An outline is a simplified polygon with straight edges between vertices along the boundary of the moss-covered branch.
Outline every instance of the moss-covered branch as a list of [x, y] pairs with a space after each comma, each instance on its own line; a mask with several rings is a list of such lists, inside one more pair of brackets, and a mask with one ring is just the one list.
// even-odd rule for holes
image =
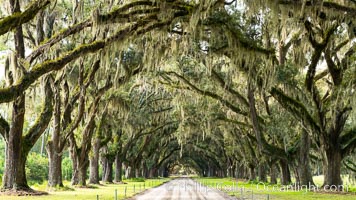
[[39, 78], [43, 75], [52, 71], [58, 70], [62, 69], [65, 65], [74, 60], [84, 55], [95, 52], [105, 47], [106, 42], [102, 40], [101, 41], [97, 41], [89, 44], [85, 44], [80, 46], [73, 50], [68, 52], [57, 59], [53, 60], [48, 60], [42, 63], [35, 65], [32, 70], [25, 74], [18, 82], [11, 86], [6, 88], [0, 89], [0, 103], [9, 102], [13, 100], [20, 95], [33, 83]]
[[[53, 36], [34, 50], [31, 54], [26, 57], [26, 61], [30, 63], [31, 63], [39, 56], [43, 53], [49, 48], [56, 44], [64, 38], [69, 37], [67, 36], [73, 35], [81, 31], [85, 28], [94, 26], [92, 20], [88, 19], [84, 21], [69, 27], [58, 33]], [[110, 12], [110, 13], [104, 15], [100, 15], [98, 19], [100, 23], [114, 23], [112, 18], [122, 19], [126, 22], [128, 22], [129, 17], [131, 17], [131, 13], [127, 14], [118, 14], [114, 12]], [[131, 19], [130, 22], [136, 22], [142, 19], [144, 19], [145, 18], [141, 16], [140, 18]], [[147, 10], [147, 14], [152, 12], [153, 11], [148, 12]]]
[[77, 33], [84, 29], [84, 28], [92, 26], [92, 22], [90, 20], [86, 20], [82, 22], [69, 27], [66, 29], [56, 34], [39, 46], [26, 57], [26, 61], [30, 63], [31, 63], [40, 55], [46, 51], [46, 50], [60, 41], [64, 38]]
[[248, 124], [244, 122], [242, 122], [232, 119], [230, 119], [224, 116], [220, 116], [215, 119], [230, 123], [234, 124], [240, 127], [245, 127], [251, 129], [252, 129], [252, 125]]
[[348, 64], [352, 62], [352, 61], [351, 57], [355, 55], [356, 51], [356, 43], [354, 43], [344, 55], [343, 59], [341, 61], [341, 67], [343, 71], [347, 70], [348, 67], [352, 65]]
[[334, 122], [329, 131], [330, 138], [333, 140], [337, 140], [341, 134], [345, 127], [346, 120], [347, 120], [352, 110], [352, 107], [347, 106], [342, 109], [341, 108], [336, 110], [335, 113]]
[[101, 15], [100, 14], [97, 18], [99, 19], [96, 19], [98, 24], [120, 23], [126, 23], [138, 21], [144, 17], [144, 15], [151, 14], [158, 14], [158, 12], [162, 9], [155, 7], [154, 8], [146, 9], [142, 9], [134, 10], [130, 12], [126, 13], [118, 13], [114, 11], [107, 14]]
[[108, 107], [106, 106], [103, 113], [99, 123], [98, 127], [96, 131], [96, 137], [100, 139], [100, 143], [99, 146], [102, 147], [108, 143], [112, 138], [112, 131], [109, 127], [108, 130], [108, 135], [107, 133], [105, 137], [102, 136], [103, 128], [102, 130], [103, 125], [105, 122], [108, 109]]
[[9, 124], [0, 114], [0, 133], [6, 141], [9, 138], [7, 138], [8, 136], [8, 132], [9, 134], [10, 128]]
[[28, 22], [34, 18], [38, 12], [50, 4], [50, 0], [38, 0], [31, 3], [24, 12], [16, 13], [15, 13], [0, 20], [0, 35], [2, 35], [19, 26], [23, 24]]
[[270, 92], [273, 97], [288, 111], [294, 116], [300, 120], [301, 120], [310, 126], [313, 130], [314, 131], [321, 134], [321, 130], [319, 126], [314, 120], [303, 104], [297, 101], [283, 93], [280, 89], [276, 88], [272, 88], [271, 92]]
[[[65, 146], [65, 141], [71, 136], [73, 132], [78, 126], [84, 114], [85, 106], [84, 95], [86, 95], [81, 93], [83, 92], [80, 92], [74, 95], [71, 101], [73, 104], [73, 106], [76, 101], [75, 98], [80, 98], [78, 115], [74, 121], [68, 125], [63, 134], [64, 136], [62, 139], [61, 145], [59, 149], [60, 149], [61, 152]], [[83, 89], [79, 90], [84, 92], [89, 85], [92, 80], [93, 80], [95, 73], [99, 67], [100, 63], [100, 61], [96, 61], [98, 62], [95, 62], [93, 66], [94, 66], [93, 70], [86, 80], [83, 84], [82, 88]], [[110, 78], [106, 81], [106, 85], [101, 88], [97, 91], [97, 96], [94, 102], [99, 100], [113, 85], [110, 79]], [[141, 67], [134, 70], [133, 70], [132, 74], [129, 74], [119, 78], [118, 84], [120, 85], [123, 84], [129, 80], [129, 79], [130, 78], [126, 76], [132, 76], [138, 74], [142, 69]], [[92, 103], [93, 104], [89, 106], [91, 107], [96, 105]]]
[[[98, 14], [94, 20], [98, 23], [102, 24], [122, 22], [128, 23], [132, 23], [140, 21], [146, 18], [150, 15], [150, 16], [157, 15], [161, 8], [157, 8], [157, 3], [150, 1], [145, 0], [143, 1], [136, 1], [131, 3], [125, 4], [125, 5], [113, 10], [106, 14]], [[93, 19], [86, 19], [84, 21], [69, 27], [52, 36], [52, 37], [35, 49], [31, 54], [26, 57], [26, 62], [32, 63], [37, 57], [43, 53], [49, 48], [68, 36], [73, 35], [80, 32], [85, 28], [93, 26]], [[133, 9], [134, 7], [138, 7], [141, 6], [150, 6], [153, 8], [147, 9]], [[181, 7], [183, 6], [179, 7], [181, 11], [185, 11], [191, 9], [189, 6]], [[130, 11], [132, 9], [134, 10]]]
[[255, 97], [255, 92], [253, 88], [252, 89], [252, 84], [249, 79], [248, 88], [248, 93], [249, 109], [250, 112], [249, 113], [251, 123], [256, 136], [258, 147], [259, 152], [261, 153], [263, 148], [263, 145], [267, 143], [261, 129], [261, 127], [257, 117], [258, 116], [256, 108]]
[[53, 112], [53, 97], [54, 97], [51, 84], [53, 78], [49, 75], [48, 77], [45, 77], [45, 84], [44, 89], [45, 95], [45, 99], [43, 103], [43, 108], [34, 125], [29, 129], [27, 133], [24, 137], [24, 141], [25, 145], [23, 147], [24, 152], [28, 153], [38, 139], [46, 129], [48, 125], [51, 120]]
[[[75, 147], [74, 149], [78, 149], [77, 148], [73, 134], [73, 132], [79, 125], [81, 121], [84, 114], [85, 108], [85, 102], [86, 88], [84, 84], [84, 67], [82, 62], [79, 66], [79, 72], [78, 85], [79, 91], [78, 96], [77, 96], [72, 97], [71, 102], [70, 100], [66, 106], [63, 116], [66, 126], [64, 130], [63, 131], [61, 140], [58, 152], [62, 152], [66, 144], [67, 139], [69, 138], [71, 147], [72, 146], [76, 146]], [[78, 110], [76, 118], [72, 121], [70, 120], [71, 118], [71, 114], [74, 103], [78, 100], [75, 98], [79, 98]], [[98, 71], [94, 69], [100, 67], [100, 59], [94, 63], [94, 67], [91, 74], [95, 74], [96, 71]], [[73, 103], [73, 105], [69, 104]]]
[[157, 14], [160, 12], [167, 12], [166, 8], [172, 9], [176, 11], [185, 11], [189, 12], [193, 7], [187, 3], [172, 1], [165, 1], [161, 6], [159, 2], [155, 1], [144, 0], [142, 1], [135, 1], [122, 6], [118, 8], [114, 9], [108, 14], [98, 14], [97, 19], [96, 18], [98, 24], [105, 23], [124, 23], [136, 21], [142, 18], [143, 15], [152, 14]]
[[[338, 3], [330, 1], [324, 1], [321, 5], [325, 8], [332, 9], [335, 11], [339, 11], [342, 15], [345, 11], [348, 15], [355, 16], [356, 16], [356, 8], [354, 7], [342, 5]], [[302, 0], [297, 1], [285, 0], [279, 0], [278, 3], [282, 5], [299, 5], [301, 6], [303, 2]], [[315, 2], [308, 0], [310, 1], [306, 1], [305, 4], [307, 6], [315, 6]]]
[[234, 95], [239, 101], [242, 104], [248, 108], [249, 106], [249, 104], [245, 97], [242, 95], [237, 91], [232, 88], [231, 87], [230, 85], [226, 84], [226, 83], [222, 77], [214, 70], [212, 70], [212, 74], [213, 76], [218, 82], [222, 88], [227, 91]]
[[91, 148], [91, 141], [94, 129], [96, 125], [95, 124], [95, 118], [97, 114], [100, 100], [101, 100], [101, 96], [97, 96], [93, 102], [92, 101], [91, 111], [90, 109], [89, 119], [87, 122], [83, 131], [83, 133], [80, 150], [80, 155], [79, 157], [81, 161], [80, 162], [80, 163], [84, 163], [84, 159], [88, 159], [86, 155], [87, 155]]
[[[79, 97], [80, 97], [81, 89], [80, 90], [81, 85], [79, 84], [74, 88], [73, 93], [68, 103], [65, 107], [64, 111], [64, 115], [68, 114], [69, 116], [71, 112], [71, 111]], [[100, 60], [98, 60], [94, 62], [91, 68], [91, 70], [89, 74], [85, 79], [82, 87], [85, 87], [82, 89], [85, 89], [91, 84], [94, 79], [96, 73], [100, 67]]]
[[356, 146], [356, 127], [353, 127], [347, 132], [341, 136], [339, 140], [341, 144], [342, 150], [342, 155], [345, 156], [349, 155], [351, 153], [355, 150]]
[[347, 169], [352, 170], [350, 171], [356, 172], [356, 164], [350, 160], [344, 160], [343, 163]]
[[[140, 35], [153, 30], [159, 28], [169, 25], [173, 19], [170, 19], [166, 21], [158, 22], [160, 21], [147, 24], [147, 22], [150, 22], [154, 16], [149, 16], [147, 18], [120, 30], [115, 34], [109, 38], [105, 40], [99, 40], [88, 44], [84, 44], [70, 51], [65, 53], [57, 59], [52, 60], [48, 60], [42, 63], [36, 65], [17, 82], [13, 85], [2, 89], [0, 89], [0, 103], [8, 102], [12, 101], [17, 97], [24, 91], [34, 82], [43, 75], [52, 71], [58, 70], [62, 69], [65, 65], [74, 60], [90, 53], [94, 53], [108, 45], [114, 42], [118, 42], [123, 41], [133, 36]], [[182, 12], [178, 12], [174, 14], [174, 17], [179, 17], [188, 13]]]
[[330, 38], [338, 26], [334, 25], [326, 31], [325, 35], [323, 35], [323, 40], [320, 42], [316, 41], [316, 35], [313, 30], [312, 28], [312, 24], [307, 19], [304, 24], [307, 31], [308, 31], [309, 37], [309, 41], [312, 45], [314, 49], [314, 50], [308, 70], [306, 75], [305, 84], [308, 91], [311, 92], [313, 88], [315, 73], [316, 75], [316, 68], [322, 54], [322, 53], [325, 49], [328, 43]]
[[321, 79], [328, 75], [329, 72], [328, 69], [326, 69], [322, 71], [318, 74], [316, 74], [314, 78], [314, 82], [316, 82]]
[[205, 96], [208, 96], [219, 101], [219, 102], [233, 111], [238, 114], [240, 114], [244, 116], [248, 116], [248, 113], [235, 106], [230, 102], [222, 97], [212, 92], [204, 90], [201, 89], [196, 86], [188, 81], [187, 79], [180, 75], [175, 72], [167, 72], [167, 73], [175, 76], [189, 86], [189, 88], [198, 93]]
[[205, 23], [205, 25], [207, 25], [217, 29], [223, 29], [224, 32], [227, 37], [231, 39], [231, 43], [228, 43], [230, 47], [234, 48], [238, 47], [240, 49], [244, 49], [248, 51], [259, 53], [269, 56], [270, 56], [275, 60], [276, 60], [275, 53], [275, 49], [267, 49], [261, 46], [251, 39], [246, 36], [239, 27], [239, 24], [236, 24], [236, 20], [226, 13], [219, 13], [219, 15], [210, 17]]
[[252, 124], [253, 129], [255, 133], [255, 138], [258, 146], [259, 154], [264, 153], [271, 156], [275, 158], [285, 159], [287, 158], [286, 154], [284, 150], [268, 143], [263, 132], [263, 131], [260, 120], [259, 119], [256, 107], [254, 90], [250, 82], [248, 85], [248, 95], [250, 116], [250, 120]]

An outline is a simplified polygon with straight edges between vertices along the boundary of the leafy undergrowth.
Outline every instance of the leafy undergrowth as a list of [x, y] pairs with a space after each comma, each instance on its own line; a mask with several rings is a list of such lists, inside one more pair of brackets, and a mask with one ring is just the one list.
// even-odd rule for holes
[[[89, 185], [92, 187], [82, 188], [73, 188], [66, 186], [65, 189], [48, 190], [47, 186], [44, 184], [38, 185], [34, 185], [31, 187], [35, 190], [48, 191], [49, 195], [41, 196], [11, 196], [5, 195], [0, 193], [0, 199], [3, 200], [97, 200], [97, 196], [101, 200], [111, 200], [115, 199], [115, 194], [117, 194], [118, 199], [125, 199], [125, 190], [126, 192], [126, 197], [132, 196], [135, 194], [143, 191], [150, 188], [155, 187], [169, 180], [170, 179], [148, 179], [143, 181], [141, 180], [137, 181], [131, 180], [127, 180], [123, 181], [127, 184], [105, 184], [105, 183], [98, 185]], [[65, 183], [65, 185], [69, 185], [69, 183]]]
[[232, 196], [235, 196], [239, 199], [253, 199], [286, 200], [313, 200], [317, 199], [324, 200], [356, 200], [356, 185], [349, 185], [345, 188], [345, 192], [325, 191], [320, 186], [319, 191], [315, 192], [308, 189], [299, 187], [294, 185], [289, 187], [277, 184], [278, 185], [272, 185], [267, 183], [255, 182], [250, 182], [228, 178], [196, 178], [197, 181], [202, 185], [222, 191]]

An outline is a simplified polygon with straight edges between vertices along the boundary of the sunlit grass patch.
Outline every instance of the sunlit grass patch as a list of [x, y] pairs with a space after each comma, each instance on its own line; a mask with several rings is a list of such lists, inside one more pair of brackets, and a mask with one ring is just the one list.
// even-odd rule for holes
[[169, 180], [170, 179], [164, 178], [158, 179], [147, 179], [143, 181], [134, 181], [134, 179], [128, 180], [124, 180], [125, 184], [108, 184], [104, 183], [99, 185], [90, 185], [95, 187], [81, 188], [69, 187], [69, 182], [65, 182], [65, 188], [70, 188], [73, 190], [63, 190], [59, 189], [53, 190], [48, 190], [47, 183], [39, 185], [32, 186], [32, 188], [36, 190], [49, 191], [49, 195], [41, 196], [1, 196], [0, 194], [0, 199], [9, 200], [97, 200], [98, 197], [101, 200], [114, 200], [117, 193], [117, 199], [123, 199], [134, 195], [147, 189], [160, 185]]
[[[239, 198], [256, 199], [296, 200], [302, 199], [305, 200], [323, 199], [338, 200], [352, 200], [356, 199], [356, 195], [355, 193], [356, 189], [356, 185], [347, 185], [347, 188], [345, 192], [335, 192], [329, 191], [325, 192], [320, 189], [322, 191], [314, 192], [306, 188], [289, 187], [278, 184], [273, 185], [273, 184], [258, 182], [251, 182], [229, 178], [197, 178], [196, 180], [203, 185], [222, 191], [232, 196], [235, 196]], [[318, 186], [322, 181], [322, 177], [316, 177], [317, 181], [315, 181]]]

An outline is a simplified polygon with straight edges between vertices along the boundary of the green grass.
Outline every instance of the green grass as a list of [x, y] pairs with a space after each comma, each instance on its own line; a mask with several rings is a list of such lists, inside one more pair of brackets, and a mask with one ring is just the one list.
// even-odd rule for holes
[[[240, 179], [237, 183], [235, 179], [227, 178], [200, 178], [196, 177], [195, 179], [204, 185], [208, 185], [213, 188], [217, 187], [230, 195], [234, 195], [241, 198], [241, 187], [243, 190], [243, 197], [251, 199], [253, 194], [254, 199], [267, 199], [268, 194], [270, 200], [329, 200], [356, 200], [356, 188], [355, 184], [347, 189], [352, 192], [343, 194], [323, 193], [317, 192], [295, 191], [280, 191], [281, 185], [273, 185], [265, 184], [266, 189], [268, 187], [270, 191], [265, 190], [263, 184], [252, 183], [240, 181]], [[124, 180], [128, 184], [111, 184], [93, 185], [89, 188], [73, 188], [67, 186], [64, 190], [50, 191], [49, 195], [41, 196], [0, 196], [0, 199], [9, 200], [78, 200], [96, 200], [98, 195], [100, 200], [114, 200], [115, 192], [117, 189], [118, 199], [125, 199], [125, 187], [126, 189], [126, 197], [129, 197], [146, 189], [157, 186], [170, 179], [149, 179], [147, 180], [139, 179]], [[46, 183], [31, 185], [34, 190], [47, 191]], [[322, 182], [322, 177], [315, 177], [314, 180], [316, 184], [320, 185]], [[273, 186], [276, 188], [273, 192]], [[69, 185], [68, 181], [65, 185]]]
[[[126, 197], [130, 197], [139, 192], [159, 185], [169, 180], [170, 179], [148, 179], [144, 181], [140, 180], [136, 181], [134, 180], [125, 180], [126, 184], [112, 184], [92, 185], [95, 187], [85, 188], [72, 188], [75, 190], [71, 190], [59, 191], [50, 191], [49, 195], [39, 196], [3, 196], [2, 197], [0, 193], [0, 199], [13, 200], [96, 200], [98, 195], [100, 200], [114, 200], [115, 195], [115, 191], [117, 189], [118, 199], [125, 199], [125, 187], [126, 189]], [[46, 187], [45, 183], [40, 185], [33, 185], [32, 188], [36, 190], [46, 191]]]
[[[236, 179], [226, 178], [197, 178], [195, 179], [203, 185], [208, 185], [209, 187], [216, 188], [229, 194], [239, 197], [244, 197], [249, 199], [253, 199], [250, 197], [254, 196], [254, 199], [267, 199], [268, 194], [270, 200], [308, 200], [320, 199], [325, 200], [356, 200], [356, 186], [354, 185], [348, 187], [348, 193], [336, 194], [332, 192], [319, 192], [305, 191], [305, 189], [297, 191], [295, 190], [286, 190], [286, 187], [279, 185], [272, 185], [265, 183], [266, 184], [255, 182], [255, 183], [240, 181], [240, 180], [236, 182]], [[316, 180], [316, 184], [319, 185], [320, 180]]]

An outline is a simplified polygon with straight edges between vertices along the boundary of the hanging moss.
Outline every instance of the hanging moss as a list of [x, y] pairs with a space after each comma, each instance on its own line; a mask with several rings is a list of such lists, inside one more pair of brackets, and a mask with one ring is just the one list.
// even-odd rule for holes
[[39, 0], [33, 2], [28, 6], [24, 12], [19, 13], [15, 13], [0, 20], [0, 35], [2, 35], [15, 28], [23, 24], [28, 22], [34, 18], [38, 12], [50, 4], [50, 0]]

